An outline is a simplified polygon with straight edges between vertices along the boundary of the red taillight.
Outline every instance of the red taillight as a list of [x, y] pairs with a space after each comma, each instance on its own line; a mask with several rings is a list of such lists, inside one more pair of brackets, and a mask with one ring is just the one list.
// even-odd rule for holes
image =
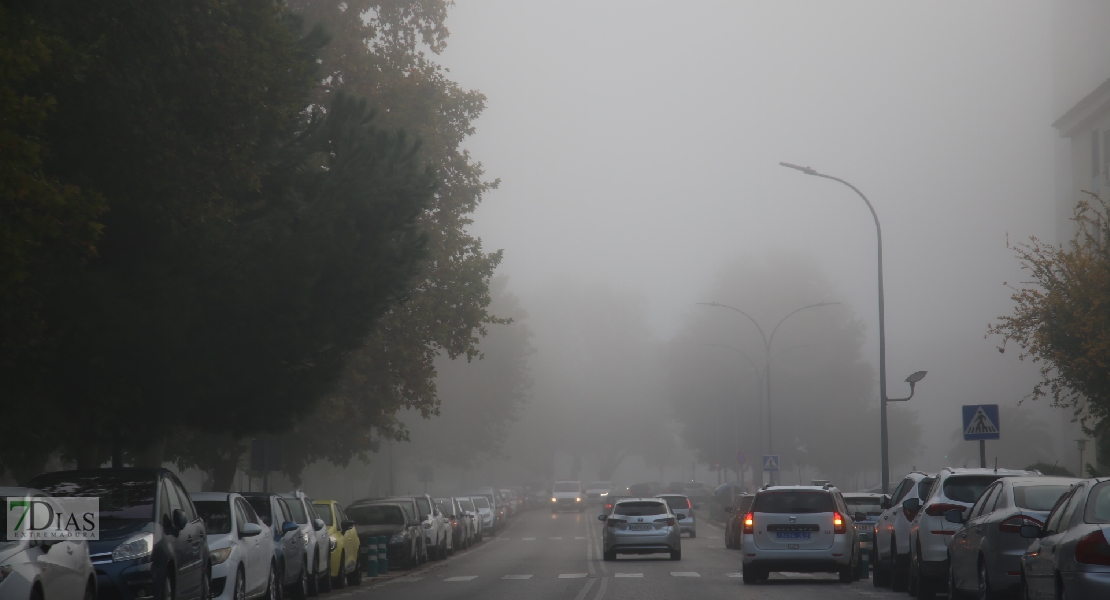
[[605, 505], [605, 509], [610, 510], [613, 508], [613, 504], [612, 503], [608, 503]]
[[1024, 515], [1016, 515], [1002, 521], [999, 525], [999, 531], [1009, 533], [1020, 533], [1020, 528], [1026, 525], [1035, 526], [1039, 528], [1043, 527], [1043, 523], [1031, 517]]
[[1078, 563], [1110, 566], [1110, 547], [1102, 531], [1099, 530], [1085, 536], [1078, 541], [1075, 548], [1075, 559]]
[[926, 514], [930, 516], [942, 516], [950, 510], [958, 510], [962, 512], [966, 511], [967, 507], [959, 504], [945, 503], [937, 503], [927, 506], [925, 509]]
[[843, 517], [837, 512], [833, 512], [833, 528], [835, 534], [842, 534], [846, 532], [846, 528]]
[[753, 513], [749, 512], [744, 518], [743, 527], [743, 533], [748, 534], [754, 533], [754, 517]]
[[689, 498], [687, 498], [686, 501], [687, 507], [685, 508], [692, 509], [692, 504]]
[[676, 522], [676, 518], [668, 518], [666, 521], [667, 526], [675, 526]]

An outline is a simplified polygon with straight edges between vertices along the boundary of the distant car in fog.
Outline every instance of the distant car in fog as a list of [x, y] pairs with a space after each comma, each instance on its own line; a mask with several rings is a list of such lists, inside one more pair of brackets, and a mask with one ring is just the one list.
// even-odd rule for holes
[[604, 482], [593, 482], [586, 485], [585, 490], [587, 501], [593, 504], [603, 503], [607, 497], [613, 493], [614, 487], [611, 482], [606, 481]]
[[628, 495], [634, 497], [652, 497], [667, 490], [665, 486], [658, 482], [647, 482], [634, 484], [628, 487]]
[[696, 526], [695, 509], [700, 507], [693, 503], [687, 496], [679, 494], [662, 494], [656, 497], [664, 500], [679, 521], [680, 533], [689, 533], [691, 538], [696, 538]]
[[712, 495], [712, 490], [706, 484], [698, 482], [688, 482], [684, 484], [684, 488], [682, 493], [688, 497], [695, 498], [703, 498]]
[[615, 504], [621, 500], [625, 499], [630, 498], [630, 496], [620, 495], [611, 495], [607, 497], [602, 505], [603, 510], [605, 515], [611, 514]]
[[585, 495], [580, 481], [555, 481], [552, 488], [551, 506], [552, 514], [564, 510], [574, 510], [582, 513], [586, 509]]
[[489, 500], [486, 496], [478, 495], [469, 497], [478, 513], [481, 520], [482, 528], [482, 535], [495, 535], [498, 524], [496, 514]]

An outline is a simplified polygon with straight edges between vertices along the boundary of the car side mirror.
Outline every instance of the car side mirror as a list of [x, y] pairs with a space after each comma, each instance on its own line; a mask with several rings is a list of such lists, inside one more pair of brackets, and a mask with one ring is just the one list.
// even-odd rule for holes
[[890, 500], [885, 499], [881, 501], [880, 502], [880, 509], [885, 510], [889, 509], [891, 506]]
[[726, 513], [731, 513], [735, 512], [735, 508], [733, 507], [723, 507], [723, 511]]
[[958, 524], [963, 524], [963, 512], [957, 509], [953, 509], [945, 512], [945, 517], [946, 521], [951, 523]]
[[188, 524], [188, 519], [186, 514], [180, 509], [174, 509], [172, 516], [172, 523], [175, 530], [180, 531], [184, 529]]
[[345, 532], [355, 527], [355, 522], [351, 520], [344, 520], [341, 524], [341, 531]]
[[242, 527], [242, 529], [240, 533], [240, 537], [251, 537], [256, 536], [262, 533], [263, 529], [259, 524], [255, 523], [245, 523]]
[[286, 534], [298, 530], [298, 526], [297, 523], [291, 521], [287, 521], [282, 524], [282, 534]]
[[678, 520], [684, 520], [689, 518], [689, 516], [685, 514], [681, 514], [676, 515]]
[[867, 520], [867, 516], [865, 513], [861, 512], [856, 512], [853, 516], [853, 520], [856, 521], [865, 521]]
[[917, 498], [909, 498], [904, 501], [902, 505], [904, 509], [910, 512], [917, 512], [921, 507], [921, 500]]
[[1042, 528], [1035, 525], [1022, 525], [1019, 532], [1021, 537], [1029, 539], [1036, 539], [1042, 537]]
[[608, 516], [603, 514], [598, 516], [598, 520], [601, 521], [606, 521], [608, 517], [606, 517]]
[[319, 531], [325, 529], [325, 523], [321, 518], [317, 518], [313, 520], [313, 527], [315, 531]]

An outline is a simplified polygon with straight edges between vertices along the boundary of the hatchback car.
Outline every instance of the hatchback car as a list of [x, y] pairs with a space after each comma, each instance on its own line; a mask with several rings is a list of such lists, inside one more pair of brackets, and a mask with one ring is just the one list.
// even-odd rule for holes
[[[926, 499], [935, 479], [935, 474], [914, 471], [908, 474], [893, 490], [890, 501], [884, 506], [884, 511], [877, 520], [871, 562], [874, 566], [873, 585], [877, 587], [889, 586], [895, 591], [906, 591], [908, 587], [910, 558], [909, 529], [920, 507], [920, 503]], [[912, 499], [916, 499], [916, 503], [905, 504]]]
[[[0, 533], [0, 598], [15, 600], [31, 600], [44, 598], [48, 600], [94, 600], [97, 594], [97, 578], [90, 560], [87, 542], [83, 540], [68, 539], [46, 542], [40, 540], [8, 539], [6, 526]], [[0, 487], [0, 505], [7, 509], [7, 498], [33, 498], [46, 502], [50, 502], [43, 492], [36, 489], [17, 487]]]
[[362, 572], [359, 562], [360, 541], [355, 526], [355, 522], [347, 518], [340, 505], [333, 500], [315, 500], [314, 505], [315, 510], [324, 522], [330, 536], [330, 556], [329, 571], [333, 588], [342, 588], [349, 584], [354, 585], [361, 583]]
[[724, 511], [725, 515], [724, 534], [726, 548], [738, 550], [741, 549], [741, 542], [743, 529], [743, 525], [745, 517], [750, 510], [754, 495], [750, 494], [742, 494], [737, 496], [733, 505], [728, 507]]
[[937, 591], [946, 585], [949, 574], [948, 547], [959, 525], [949, 522], [945, 514], [954, 510], [964, 513], [977, 501], [984, 491], [1000, 478], [1040, 476], [1039, 472], [1001, 469], [973, 468], [945, 468], [939, 472], [924, 503], [910, 499], [903, 505], [913, 508], [921, 508], [910, 527], [910, 557], [909, 590], [923, 600], [933, 597]]
[[678, 518], [671, 510], [664, 500], [657, 498], [632, 498], [619, 501], [615, 504], [611, 514], [599, 516], [599, 520], [605, 522], [603, 534], [603, 558], [606, 562], [616, 560], [617, 554], [640, 554], [669, 553], [671, 560], [681, 560], [681, 533], [678, 523]]
[[1110, 598], [1110, 478], [1085, 479], [1077, 484], [1058, 501], [1042, 527], [1026, 525], [1021, 527], [1021, 534], [1033, 541], [1022, 556], [1021, 569], [1026, 599], [1065, 599]]
[[257, 515], [238, 493], [191, 493], [196, 509], [206, 525], [207, 537], [211, 558], [211, 599], [216, 600], [242, 600], [249, 597], [264, 595], [270, 597], [275, 585], [279, 585], [272, 532], [259, 521]]
[[664, 494], [656, 497], [663, 499], [678, 519], [681, 533], [688, 533], [691, 538], [696, 538], [696, 522], [695, 509], [700, 507], [692, 503], [688, 496], [677, 494]]
[[473, 499], [469, 497], [457, 497], [456, 500], [463, 512], [468, 518], [471, 530], [471, 535], [472, 543], [482, 542], [484, 533], [481, 516], [477, 508], [474, 504]]
[[772, 571], [809, 572], [834, 572], [839, 574], [841, 582], [850, 583], [857, 577], [859, 553], [858, 537], [851, 517], [839, 491], [832, 486], [766, 486], [756, 492], [751, 509], [744, 517], [742, 539], [743, 581], [747, 584], [764, 582]]
[[271, 529], [274, 542], [274, 553], [279, 584], [284, 589], [290, 590], [296, 598], [304, 598], [308, 595], [309, 577], [309, 541], [302, 533], [299, 525], [295, 522], [287, 501], [276, 494], [260, 492], [245, 492], [241, 494], [253, 509], [263, 524]]
[[205, 527], [183, 485], [171, 471], [159, 468], [119, 468], [111, 469], [60, 471], [36, 475], [26, 486], [36, 488], [51, 496], [98, 497], [100, 501], [100, 539], [88, 542], [91, 562], [96, 570], [98, 593], [101, 597], [128, 600], [151, 598], [158, 600], [200, 600], [209, 598], [209, 555]]
[[316, 595], [321, 591], [330, 591], [330, 580], [328, 576], [328, 548], [330, 544], [329, 536], [324, 522], [317, 514], [313, 506], [313, 500], [298, 489], [297, 491], [279, 494], [286, 502], [307, 543], [309, 571], [308, 576], [308, 592], [310, 596]]
[[1000, 593], [1013, 593], [1019, 591], [1021, 583], [1021, 559], [1030, 542], [1019, 534], [1022, 525], [1043, 526], [1050, 511], [1063, 494], [1080, 480], [1073, 478], [1043, 477], [1022, 478], [1014, 477], [998, 480], [984, 492], [966, 515], [960, 510], [951, 510], [946, 515], [947, 521], [963, 526], [954, 533], [949, 549], [949, 596], [971, 591], [988, 598]]

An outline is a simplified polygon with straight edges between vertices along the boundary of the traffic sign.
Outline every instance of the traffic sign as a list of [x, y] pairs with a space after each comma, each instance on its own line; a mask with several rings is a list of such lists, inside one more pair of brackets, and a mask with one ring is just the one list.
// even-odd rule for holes
[[736, 456], [737, 462], [740, 466], [746, 464], [746, 456], [744, 452], [743, 451], [739, 451]]
[[997, 404], [984, 404], [980, 405], [962, 405], [963, 427], [963, 436], [966, 441], [987, 440], [1000, 440], [1000, 429], [999, 408]]
[[768, 472], [773, 471], [779, 471], [779, 455], [764, 455], [762, 462], [763, 466], [763, 470]]

